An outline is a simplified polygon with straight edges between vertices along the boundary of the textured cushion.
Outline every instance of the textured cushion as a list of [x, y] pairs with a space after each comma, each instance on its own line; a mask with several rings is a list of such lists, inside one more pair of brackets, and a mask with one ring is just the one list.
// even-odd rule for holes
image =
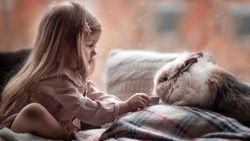
[[127, 50], [129, 51], [121, 50], [112, 50], [109, 54], [107, 62], [106, 71], [105, 84], [105, 91], [110, 94], [113, 94], [117, 96], [122, 100], [126, 100], [128, 98], [132, 95], [138, 92], [143, 92], [151, 96], [153, 87], [153, 77], [157, 70], [165, 64], [175, 59], [179, 55], [174, 53], [161, 53], [153, 52], [138, 50]]
[[125, 116], [121, 118], [115, 122], [101, 135], [100, 140], [105, 140], [111, 138], [119, 138], [124, 137], [142, 140], [163, 141], [173, 140], [178, 141], [195, 141], [217, 141], [240, 140], [250, 140], [250, 128], [244, 126], [233, 118], [226, 117], [218, 113], [213, 112], [208, 110], [191, 107], [181, 106], [162, 105], [158, 105], [150, 106], [141, 110], [132, 113]]

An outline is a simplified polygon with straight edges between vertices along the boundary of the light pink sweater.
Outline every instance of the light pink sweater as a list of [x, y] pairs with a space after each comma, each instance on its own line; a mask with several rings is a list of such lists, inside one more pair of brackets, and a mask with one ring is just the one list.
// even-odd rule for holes
[[[117, 117], [119, 109], [119, 105], [120, 99], [113, 95], [108, 95], [108, 94], [97, 89], [92, 81], [87, 80], [85, 84], [82, 83], [79, 78], [74, 75], [73, 72], [68, 69], [64, 69], [61, 74], [53, 73], [41, 80], [40, 80], [38, 88], [35, 93], [31, 93], [30, 102], [37, 102], [43, 105], [62, 126], [70, 131], [77, 130], [77, 128], [80, 128], [80, 121], [97, 126], [100, 126], [107, 123], [115, 121]], [[4, 122], [13, 122], [14, 118], [7, 118]], [[61, 79], [58, 79], [57, 76], [61, 76]], [[75, 118], [73, 122], [74, 116]]]

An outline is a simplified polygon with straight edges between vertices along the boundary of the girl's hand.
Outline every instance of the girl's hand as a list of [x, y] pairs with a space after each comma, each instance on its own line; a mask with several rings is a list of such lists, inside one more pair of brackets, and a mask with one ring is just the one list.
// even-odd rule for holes
[[137, 93], [133, 95], [127, 100], [126, 100], [128, 107], [129, 111], [133, 111], [131, 112], [138, 110], [139, 107], [141, 109], [148, 106], [149, 104], [149, 98], [146, 94], [142, 93]]
[[148, 95], [147, 95], [143, 93], [137, 93], [133, 95], [130, 98], [125, 101], [121, 102], [119, 105], [120, 107], [118, 115], [121, 115], [126, 113], [135, 111], [139, 109], [140, 107], [141, 109], [149, 105], [149, 99]]

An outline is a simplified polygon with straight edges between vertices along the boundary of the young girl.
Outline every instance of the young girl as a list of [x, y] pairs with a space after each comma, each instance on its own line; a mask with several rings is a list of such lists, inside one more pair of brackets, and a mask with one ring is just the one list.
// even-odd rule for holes
[[0, 109], [1, 116], [0, 118], [1, 128], [6, 127], [17, 133], [29, 133], [48, 138], [55, 139], [69, 139], [71, 131], [77, 131], [80, 127], [80, 121], [90, 124], [99, 126], [109, 122], [113, 122], [118, 116], [148, 106], [149, 100], [148, 95], [141, 93], [135, 94], [126, 101], [121, 101], [116, 97], [105, 93], [96, 89], [94, 83], [86, 78], [93, 72], [94, 66], [94, 56], [96, 55], [95, 46], [99, 39], [101, 34], [101, 24], [97, 17], [90, 11], [77, 3], [72, 2], [68, 3], [62, 3], [50, 6], [44, 15], [40, 23], [35, 43], [30, 55], [23, 67], [7, 84], [2, 94]]

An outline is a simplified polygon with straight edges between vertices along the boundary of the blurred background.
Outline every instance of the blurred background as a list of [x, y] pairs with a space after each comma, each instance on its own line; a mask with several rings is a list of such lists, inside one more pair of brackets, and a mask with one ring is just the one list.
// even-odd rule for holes
[[[235, 74], [243, 80], [250, 82], [250, 0], [76, 0], [86, 6], [96, 14], [102, 22], [103, 28], [103, 33], [97, 46], [96, 69], [91, 78], [100, 90], [104, 90], [104, 82], [106, 61], [110, 50], [114, 49], [135, 50], [143, 50], [166, 53], [164, 52], [177, 53], [187, 50], [191, 52], [203, 51], [212, 54], [219, 65], [225, 68]], [[26, 48], [32, 48], [33, 42], [35, 38], [39, 22], [46, 8], [51, 4], [66, 1], [64, 0], [0, 0], [0, 52], [15, 51]]]

